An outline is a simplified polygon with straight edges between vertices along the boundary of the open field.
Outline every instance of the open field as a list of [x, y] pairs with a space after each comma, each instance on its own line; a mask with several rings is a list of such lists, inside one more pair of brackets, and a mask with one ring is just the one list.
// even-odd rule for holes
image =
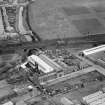
[[39, 34], [39, 37], [44, 40], [49, 39], [49, 40], [59, 38], [78, 37], [83, 37], [81, 36], [100, 34], [105, 33], [105, 17], [104, 13], [105, 7], [105, 1], [103, 0], [97, 1], [99, 0], [42, 0], [36, 0], [34, 3], [30, 4], [29, 13], [31, 26], [34, 31]]

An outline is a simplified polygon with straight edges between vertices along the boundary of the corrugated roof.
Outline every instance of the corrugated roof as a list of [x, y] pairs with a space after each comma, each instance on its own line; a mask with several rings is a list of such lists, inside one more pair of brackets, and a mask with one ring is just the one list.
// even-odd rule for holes
[[41, 68], [41, 69], [44, 73], [48, 73], [53, 71], [55, 69], [53, 68], [45, 62], [40, 58], [39, 57], [35, 55], [32, 55], [28, 57], [28, 61], [29, 59], [31, 62], [31, 59], [33, 63], [34, 62], [38, 63], [38, 64]]
[[45, 62], [56, 70], [61, 70], [62, 69], [60, 65], [59, 65], [55, 62], [53, 61], [45, 55], [44, 54], [40, 54], [39, 57]]

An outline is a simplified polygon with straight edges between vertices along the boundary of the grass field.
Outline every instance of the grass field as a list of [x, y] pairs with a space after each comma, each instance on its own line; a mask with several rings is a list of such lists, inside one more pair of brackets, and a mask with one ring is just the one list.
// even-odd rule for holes
[[[36, 0], [34, 3], [30, 4], [30, 6], [29, 13], [31, 26], [34, 31], [39, 34], [39, 37], [44, 40], [49, 39], [49, 40], [59, 38], [77, 37], [81, 37], [85, 35], [85, 36], [89, 34], [100, 34], [105, 33], [105, 23], [104, 19], [105, 15], [104, 16], [105, 5], [105, 1], [103, 0], [97, 1], [99, 0]], [[102, 14], [100, 17], [100, 13]]]

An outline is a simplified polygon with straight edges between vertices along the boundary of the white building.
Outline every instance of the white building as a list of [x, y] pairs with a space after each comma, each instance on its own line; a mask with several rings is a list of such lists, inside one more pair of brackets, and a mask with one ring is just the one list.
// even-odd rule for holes
[[13, 105], [13, 102], [9, 101], [3, 104], [1, 105]]
[[101, 45], [101, 46], [96, 47], [84, 50], [82, 52], [85, 56], [96, 53], [103, 51], [105, 51], [105, 45]]
[[37, 63], [39, 68], [42, 72], [47, 73], [54, 71], [54, 68], [53, 68], [45, 62], [38, 56], [34, 55], [32, 55], [28, 57], [28, 61], [34, 64], [35, 64], [35, 61]]

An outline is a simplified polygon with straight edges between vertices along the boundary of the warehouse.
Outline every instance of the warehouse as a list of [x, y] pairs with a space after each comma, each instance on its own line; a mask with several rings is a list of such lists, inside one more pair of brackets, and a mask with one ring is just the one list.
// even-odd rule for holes
[[27, 61], [22, 64], [21, 63], [21, 68], [27, 71], [30, 71], [32, 67], [33, 70], [35, 70], [36, 63], [38, 66], [38, 68], [40, 73], [39, 80], [41, 84], [42, 84], [50, 80], [52, 80], [58, 77], [60, 77], [64, 75], [64, 73], [62, 67], [58, 64], [49, 58], [45, 55], [43, 54], [41, 54], [37, 55], [32, 55], [28, 56]]
[[32, 55], [28, 57], [28, 61], [32, 62], [34, 65], [35, 61], [39, 66], [39, 68], [42, 72], [47, 73], [54, 71], [54, 68], [53, 68], [41, 59], [39, 59], [41, 58], [35, 55]]
[[14, 105], [13, 102], [9, 101], [3, 104], [1, 105]]
[[94, 63], [99, 65], [105, 68], [105, 45], [101, 45], [96, 47], [95, 47], [81, 51], [79, 55], [81, 55]]
[[96, 47], [84, 50], [81, 52], [86, 56], [87, 56], [91, 54], [97, 53], [103, 51], [105, 51], [105, 45], [101, 45], [101, 46]]
[[45, 55], [44, 54], [40, 54], [39, 57], [45, 62], [53, 68], [55, 69], [53, 70], [59, 71], [63, 68], [58, 64], [49, 58]]

